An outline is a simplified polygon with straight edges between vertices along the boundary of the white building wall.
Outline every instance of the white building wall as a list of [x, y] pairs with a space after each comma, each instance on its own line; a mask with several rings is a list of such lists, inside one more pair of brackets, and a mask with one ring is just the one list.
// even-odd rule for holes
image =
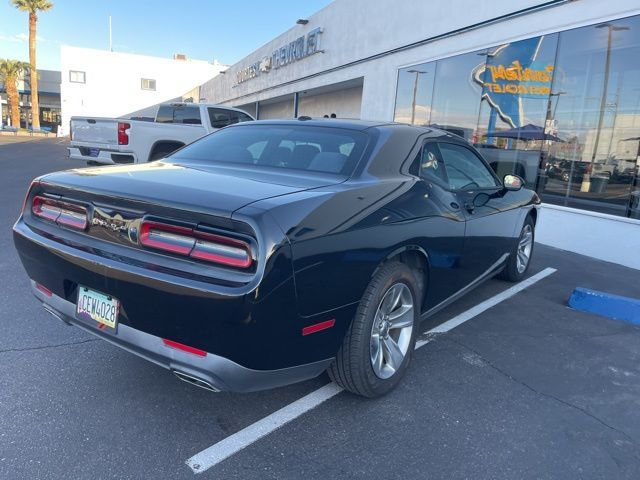
[[[115, 52], [66, 46], [61, 46], [61, 93], [62, 129], [66, 134], [71, 116], [86, 115], [90, 116], [117, 117], [166, 101], [178, 98], [215, 76], [227, 66], [218, 63], [212, 64], [205, 61], [189, 60], [185, 61]], [[85, 72], [86, 83], [71, 83], [69, 74], [71, 70]], [[156, 91], [141, 90], [141, 78], [156, 79]]]
[[299, 101], [299, 115], [303, 115], [313, 117], [321, 117], [334, 113], [341, 118], [352, 118], [357, 119], [361, 117], [362, 94], [362, 87], [355, 87], [322, 94], [305, 96], [301, 95]]
[[[364, 59], [393, 49], [547, 2], [531, 0], [459, 0], [438, 1], [405, 0], [400, 7], [394, 0], [337, 0], [309, 17], [308, 25], [297, 25], [269, 42], [228, 69], [226, 73], [202, 85], [200, 95], [212, 102], [235, 106], [291, 94], [357, 78], [364, 77], [361, 118], [388, 121], [393, 119], [398, 67], [442, 58], [508, 42], [640, 13], [640, 3], [636, 0], [578, 0], [502, 21], [474, 30], [345, 68], [340, 68], [351, 62]], [[271, 54], [276, 49], [317, 28], [323, 28], [320, 47], [323, 51], [237, 85], [235, 73]], [[452, 12], [464, 12], [464, 15], [452, 15]]]
[[640, 220], [629, 219], [593, 212], [553, 205], [545, 204], [542, 209], [539, 222], [536, 229], [536, 241], [548, 245], [637, 269], [640, 269]]
[[290, 118], [293, 116], [294, 109], [293, 106], [293, 99], [292, 98], [283, 101], [261, 105], [259, 113], [260, 119], [267, 119]]

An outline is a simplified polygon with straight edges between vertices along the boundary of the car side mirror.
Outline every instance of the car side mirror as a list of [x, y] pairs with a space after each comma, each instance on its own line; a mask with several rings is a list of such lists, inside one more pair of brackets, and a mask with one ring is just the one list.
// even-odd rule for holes
[[512, 191], [517, 191], [523, 188], [524, 182], [522, 178], [516, 175], [510, 174], [506, 174], [503, 179], [503, 185], [505, 190]]

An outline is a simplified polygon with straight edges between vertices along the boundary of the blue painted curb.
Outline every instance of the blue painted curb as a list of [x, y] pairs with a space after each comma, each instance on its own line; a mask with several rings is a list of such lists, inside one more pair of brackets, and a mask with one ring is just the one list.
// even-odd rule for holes
[[570, 307], [574, 309], [586, 312], [593, 313], [614, 319], [629, 322], [635, 324], [640, 325], [640, 300], [611, 294], [603, 292], [577, 287], [573, 292], [568, 302]]

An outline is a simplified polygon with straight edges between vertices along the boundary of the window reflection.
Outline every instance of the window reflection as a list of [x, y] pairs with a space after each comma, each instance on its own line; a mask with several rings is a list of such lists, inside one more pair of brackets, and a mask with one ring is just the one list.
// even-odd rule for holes
[[629, 18], [509, 43], [479, 51], [399, 69], [395, 119], [400, 122], [435, 125], [464, 137], [476, 145], [500, 177], [508, 173], [514, 173], [524, 178], [528, 187], [536, 188], [545, 202], [639, 218], [640, 212], [640, 74], [640, 16]]
[[404, 123], [408, 123], [420, 125], [428, 125], [430, 122], [430, 118], [435, 69], [435, 62], [417, 65], [406, 69], [401, 69], [398, 74], [398, 87], [395, 110], [394, 121]]
[[455, 133], [471, 141], [477, 126], [482, 89], [480, 85], [472, 81], [472, 73], [485, 65], [485, 57], [484, 52], [474, 52], [437, 61], [430, 124]]
[[541, 190], [543, 201], [631, 217], [632, 186], [636, 175], [640, 132], [640, 89], [640, 65], [637, 61], [640, 54], [640, 18], [634, 18], [585, 27], [560, 33], [557, 59], [557, 73], [552, 84], [557, 96], [553, 98], [548, 121], [565, 141], [561, 144], [552, 144], [546, 147], [548, 180]]
[[507, 174], [515, 174], [523, 178], [530, 189], [535, 187], [541, 164], [541, 149], [543, 144], [553, 141], [560, 141], [546, 125], [546, 121], [552, 82], [557, 42], [557, 33], [502, 45], [488, 50], [486, 67], [474, 75], [474, 80], [483, 86], [481, 111], [479, 117], [476, 146], [501, 179]]

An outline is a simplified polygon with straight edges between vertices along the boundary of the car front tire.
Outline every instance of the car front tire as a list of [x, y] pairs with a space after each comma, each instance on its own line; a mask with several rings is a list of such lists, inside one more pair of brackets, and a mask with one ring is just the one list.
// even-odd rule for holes
[[524, 278], [530, 265], [534, 247], [535, 233], [535, 226], [532, 218], [529, 214], [525, 220], [516, 244], [511, 251], [504, 270], [500, 273], [499, 277], [510, 282], [519, 282]]
[[328, 373], [332, 380], [346, 390], [359, 395], [372, 398], [384, 395], [395, 387], [401, 379], [409, 365], [418, 332], [420, 313], [420, 299], [418, 283], [412, 270], [405, 264], [393, 261], [383, 265], [374, 276], [367, 287], [361, 300], [355, 317], [345, 337], [335, 360], [329, 368]]

